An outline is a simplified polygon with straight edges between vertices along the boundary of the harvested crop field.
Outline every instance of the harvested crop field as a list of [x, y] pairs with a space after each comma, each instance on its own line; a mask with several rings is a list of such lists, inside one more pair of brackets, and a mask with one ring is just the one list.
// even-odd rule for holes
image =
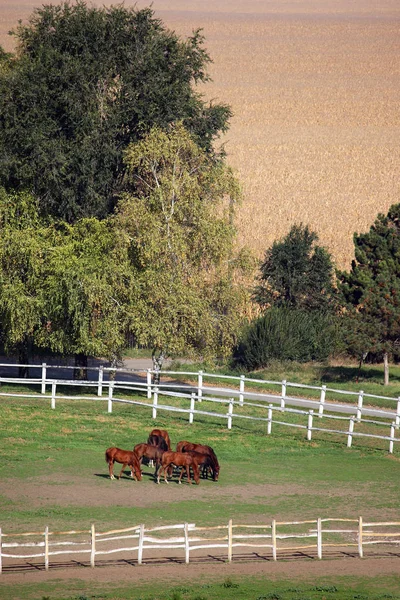
[[[290, 0], [283, 2], [276, 0], [196, 0], [186, 3], [176, 0], [154, 0], [151, 5], [164, 23], [184, 37], [197, 28], [203, 28], [207, 48], [214, 62], [209, 68], [213, 81], [200, 89], [207, 97], [230, 104], [235, 112], [225, 141], [229, 162], [237, 172], [242, 184], [244, 197], [237, 221], [240, 244], [249, 244], [259, 257], [274, 240], [285, 235], [294, 222], [308, 224], [319, 233], [320, 242], [332, 252], [339, 268], [349, 266], [353, 251], [352, 233], [367, 230], [379, 212], [386, 212], [390, 205], [400, 200], [399, 188], [400, 142], [399, 132], [400, 68], [400, 4], [395, 0], [384, 0], [378, 3], [368, 0]], [[34, 7], [42, 3], [32, 0], [11, 2], [0, 0], [0, 43], [10, 51], [13, 41], [5, 33], [21, 19], [26, 20]], [[150, 2], [127, 0], [125, 6], [147, 7]], [[93, 5], [113, 4], [96, 0]]]

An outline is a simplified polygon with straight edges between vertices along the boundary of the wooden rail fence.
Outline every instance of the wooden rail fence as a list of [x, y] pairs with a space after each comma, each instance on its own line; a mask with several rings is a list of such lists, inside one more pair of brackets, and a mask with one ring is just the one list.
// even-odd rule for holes
[[[58, 400], [106, 400], [108, 412], [112, 412], [114, 403], [122, 403], [150, 408], [152, 416], [156, 420], [158, 411], [176, 412], [187, 414], [189, 423], [193, 423], [196, 415], [226, 420], [228, 430], [232, 428], [235, 419], [265, 422], [267, 435], [272, 434], [272, 425], [280, 425], [304, 430], [309, 441], [314, 433], [343, 435], [349, 448], [355, 438], [367, 438], [385, 441], [388, 445], [388, 452], [393, 453], [395, 445], [400, 439], [396, 434], [400, 424], [400, 399], [391, 399], [395, 405], [395, 410], [381, 411], [381, 420], [375, 420], [367, 416], [369, 410], [364, 405], [365, 393], [359, 392], [353, 414], [339, 415], [340, 403], [330, 404], [326, 402], [327, 386], [320, 387], [290, 384], [286, 381], [281, 382], [262, 382], [281, 385], [281, 395], [275, 395], [245, 391], [245, 382], [253, 381], [242, 377], [219, 376], [232, 380], [239, 380], [239, 389], [208, 387], [204, 386], [205, 377], [211, 378], [217, 376], [200, 372], [190, 374], [197, 377], [197, 385], [195, 389], [168, 381], [156, 386], [152, 381], [153, 371], [147, 370], [143, 381], [134, 381], [109, 379], [106, 383], [104, 373], [117, 371], [116, 369], [97, 367], [98, 379], [94, 381], [82, 381], [47, 378], [48, 365], [44, 364], [29, 367], [41, 369], [41, 377], [28, 379], [12, 377], [0, 377], [0, 383], [14, 383], [40, 386], [40, 394], [0, 392], [0, 397], [16, 397], [49, 399], [51, 408], [55, 409]], [[315, 402], [317, 408], [308, 410], [289, 408], [291, 399], [286, 396], [288, 385], [306, 388], [321, 389], [320, 401]], [[59, 386], [92, 387], [96, 393], [92, 396], [66, 395], [56, 393]], [[144, 400], [134, 400], [114, 396], [117, 391], [121, 394], [124, 390], [144, 395]], [[304, 415], [304, 423], [289, 422], [281, 417], [285, 413], [291, 417]], [[379, 434], [356, 430], [361, 426], [379, 428]], [[168, 399], [187, 401], [187, 406], [167, 404]], [[322, 427], [322, 418], [331, 420], [332, 426]], [[170, 378], [179, 372], [161, 372]], [[261, 411], [258, 417], [248, 413], [255, 410]], [[0, 364], [0, 367], [14, 367], [18, 365]], [[51, 365], [52, 369], [67, 368]], [[327, 412], [334, 407], [336, 414]], [[232, 395], [219, 397], [219, 393]], [[345, 424], [342, 429], [334, 425]], [[51, 394], [46, 393], [51, 386]], [[341, 391], [344, 394], [355, 394]], [[107, 395], [103, 396], [105, 390]]]
[[91, 567], [95, 567], [97, 557], [119, 553], [129, 554], [131, 560], [136, 560], [138, 564], [143, 564], [145, 557], [151, 558], [151, 551], [157, 551], [157, 557], [162, 550], [176, 549], [182, 551], [182, 559], [188, 564], [194, 552], [216, 549], [223, 549], [226, 553], [226, 561], [231, 562], [234, 558], [235, 549], [239, 548], [265, 550], [275, 562], [281, 555], [284, 559], [289, 553], [307, 550], [313, 552], [319, 560], [323, 558], [323, 550], [355, 547], [359, 557], [363, 558], [365, 548], [370, 545], [400, 545], [400, 521], [392, 522], [364, 522], [361, 516], [357, 519], [327, 518], [298, 521], [277, 521], [273, 518], [270, 524], [261, 525], [241, 524], [234, 524], [231, 518], [227, 524], [209, 527], [202, 527], [187, 523], [154, 527], [149, 528], [142, 524], [127, 528], [98, 532], [93, 524], [89, 530], [52, 531], [46, 526], [43, 532], [5, 533], [0, 527], [0, 573], [4, 571], [5, 561], [9, 564], [11, 560], [42, 559], [45, 570], [50, 568], [50, 558], [62, 555], [88, 555]]

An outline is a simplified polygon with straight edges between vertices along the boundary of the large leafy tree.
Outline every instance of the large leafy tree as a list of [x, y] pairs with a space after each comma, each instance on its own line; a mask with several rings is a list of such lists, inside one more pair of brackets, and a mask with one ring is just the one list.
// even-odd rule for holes
[[17, 51], [12, 57], [0, 51], [0, 183], [8, 190], [28, 189], [38, 198], [41, 213], [56, 216], [71, 223], [80, 218], [93, 216], [103, 218], [112, 211], [124, 170], [123, 151], [130, 142], [138, 140], [155, 125], [164, 127], [181, 118], [205, 152], [213, 154], [213, 141], [227, 126], [231, 110], [224, 104], [206, 104], [194, 85], [207, 80], [206, 68], [210, 59], [203, 46], [203, 37], [198, 31], [184, 41], [166, 29], [151, 9], [129, 9], [120, 5], [109, 8], [91, 8], [82, 0], [73, 4], [45, 5], [35, 10], [27, 25], [21, 25], [16, 29]]
[[118, 358], [125, 343], [125, 337], [132, 298], [135, 288], [128, 254], [129, 240], [122, 231], [115, 232], [111, 220], [83, 219], [72, 225], [58, 221], [44, 220], [39, 216], [37, 202], [26, 193], [9, 194], [0, 190], [0, 222], [2, 234], [0, 238], [0, 312], [2, 341], [6, 351], [11, 354], [17, 354], [21, 362], [28, 363], [33, 348], [41, 347], [65, 355], [75, 355], [78, 364], [85, 366], [88, 356], [105, 356], [111, 361]]
[[400, 345], [400, 203], [391, 207], [387, 215], [379, 214], [368, 233], [354, 235], [355, 256], [349, 272], [338, 272], [339, 287], [346, 312], [348, 330], [346, 338], [350, 352], [361, 355], [370, 352], [383, 356], [385, 368], [385, 384], [389, 381], [388, 359]]
[[316, 244], [318, 238], [316, 233], [309, 230], [308, 226], [294, 225], [284, 239], [274, 242], [271, 248], [266, 251], [264, 259], [260, 269], [259, 285], [255, 289], [254, 297], [263, 309], [273, 306], [310, 311], [316, 310], [329, 313], [334, 307], [334, 300], [335, 296], [333, 280], [334, 270], [330, 255], [324, 248]]
[[144, 140], [129, 147], [126, 153], [128, 172], [125, 184], [127, 189], [120, 201], [115, 226], [131, 236], [130, 255], [138, 291], [133, 307], [130, 327], [138, 343], [153, 348], [154, 359], [168, 355], [187, 354], [209, 356], [227, 356], [234, 344], [247, 295], [234, 278], [243, 265], [239, 256], [235, 256], [233, 248], [235, 232], [233, 224], [233, 214], [239, 191], [237, 182], [229, 169], [221, 163], [215, 163], [197, 144], [182, 124], [177, 124], [166, 131], [154, 127]]

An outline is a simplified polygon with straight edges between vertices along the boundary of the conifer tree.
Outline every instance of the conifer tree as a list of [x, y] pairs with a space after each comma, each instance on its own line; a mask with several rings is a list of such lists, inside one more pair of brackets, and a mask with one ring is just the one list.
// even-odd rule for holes
[[349, 272], [338, 272], [339, 287], [344, 305], [347, 310], [349, 329], [348, 336], [349, 348], [355, 355], [370, 352], [383, 356], [385, 370], [385, 385], [389, 380], [388, 360], [400, 343], [400, 203], [390, 207], [387, 215], [379, 214], [368, 233], [354, 234], [355, 256]]

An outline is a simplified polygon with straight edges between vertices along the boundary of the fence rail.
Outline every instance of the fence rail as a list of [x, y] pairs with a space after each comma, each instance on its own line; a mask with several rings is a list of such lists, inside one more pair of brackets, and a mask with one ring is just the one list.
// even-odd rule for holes
[[[195, 416], [203, 416], [226, 421], [228, 429], [232, 429], [235, 420], [250, 421], [265, 423], [267, 436], [272, 433], [272, 425], [277, 425], [305, 430], [307, 440], [311, 440], [314, 433], [342, 435], [350, 448], [355, 437], [382, 440], [388, 443], [388, 452], [393, 453], [395, 444], [400, 440], [396, 435], [400, 422], [400, 399], [387, 399], [395, 402], [395, 410], [373, 410], [378, 415], [379, 421], [368, 416], [371, 410], [364, 406], [365, 393], [361, 391], [357, 394], [357, 403], [352, 406], [347, 404], [327, 402], [326, 395], [329, 390], [326, 386], [306, 386], [302, 384], [291, 384], [285, 380], [281, 382], [247, 379], [243, 376], [235, 377], [201, 373], [184, 373], [197, 378], [196, 386], [170, 380], [174, 376], [183, 374], [176, 371], [163, 371], [156, 374], [167, 376], [167, 381], [153, 382], [154, 371], [150, 369], [145, 371], [121, 369], [106, 367], [91, 368], [92, 373], [97, 371], [97, 380], [81, 381], [66, 379], [48, 379], [48, 369], [71, 369], [75, 368], [43, 363], [42, 365], [30, 365], [30, 369], [41, 369], [40, 377], [36, 378], [0, 377], [0, 383], [40, 386], [40, 394], [0, 392], [0, 397], [39, 398], [48, 399], [52, 409], [56, 409], [56, 403], [60, 400], [106, 400], [108, 413], [112, 412], [114, 403], [121, 403], [144, 407], [152, 411], [152, 417], [156, 420], [158, 411], [178, 412], [182, 414], [187, 414], [189, 423], [193, 424]], [[322, 390], [319, 401], [287, 397], [287, 390], [289, 386]], [[245, 381], [281, 385], [281, 394], [269, 394], [245, 389]], [[57, 394], [57, 389], [61, 386], [93, 388], [97, 390], [97, 395], [69, 395]], [[239, 389], [204, 385], [205, 378], [212, 379], [216, 377], [239, 382]], [[146, 396], [144, 400], [118, 397], [114, 393], [133, 392]], [[128, 371], [135, 379], [118, 380], [114, 378], [105, 379], [105, 373], [122, 374], [126, 376]], [[294, 401], [298, 404], [303, 401], [308, 405], [313, 402], [314, 409], [289, 408]], [[281, 416], [285, 414], [292, 418], [304, 416], [304, 423], [289, 422]], [[334, 426], [318, 426], [328, 422], [344, 423], [345, 427], [341, 429]], [[379, 427], [379, 434], [357, 429], [372, 427]], [[22, 366], [20, 365], [0, 364], [0, 368]], [[171, 404], [175, 401], [186, 402], [186, 406]], [[337, 414], [341, 411], [348, 413], [349, 408], [354, 414]], [[353, 392], [341, 391], [345, 395], [354, 395]], [[384, 397], [368, 395], [371, 399]], [[51, 394], [47, 393], [47, 388], [51, 388]]]
[[[322, 559], [324, 550], [335, 548], [356, 547], [359, 558], [363, 558], [365, 546], [373, 545], [400, 545], [400, 521], [390, 522], [363, 522], [362, 516], [356, 519], [322, 518], [299, 521], [279, 521], [272, 519], [271, 523], [263, 525], [234, 524], [231, 518], [227, 524], [210, 527], [199, 527], [192, 523], [176, 524], [149, 528], [142, 524], [127, 528], [98, 532], [93, 524], [89, 530], [56, 532], [50, 531], [47, 525], [43, 531], [20, 533], [4, 533], [0, 527], [0, 574], [6, 561], [9, 565], [11, 560], [42, 559], [45, 570], [49, 570], [51, 557], [62, 555], [88, 554], [91, 567], [96, 567], [96, 557], [118, 553], [130, 554], [130, 560], [136, 560], [139, 565], [156, 549], [158, 557], [161, 550], [174, 549], [183, 551], [183, 558], [186, 563], [190, 562], [191, 553], [201, 550], [224, 549], [229, 562], [234, 560], [234, 548], [267, 549], [274, 561], [288, 553], [306, 549], [314, 550], [318, 559]], [[36, 550], [27, 554], [27, 548]], [[338, 527], [336, 523], [343, 523], [344, 527]], [[18, 542], [22, 538], [29, 541]]]

